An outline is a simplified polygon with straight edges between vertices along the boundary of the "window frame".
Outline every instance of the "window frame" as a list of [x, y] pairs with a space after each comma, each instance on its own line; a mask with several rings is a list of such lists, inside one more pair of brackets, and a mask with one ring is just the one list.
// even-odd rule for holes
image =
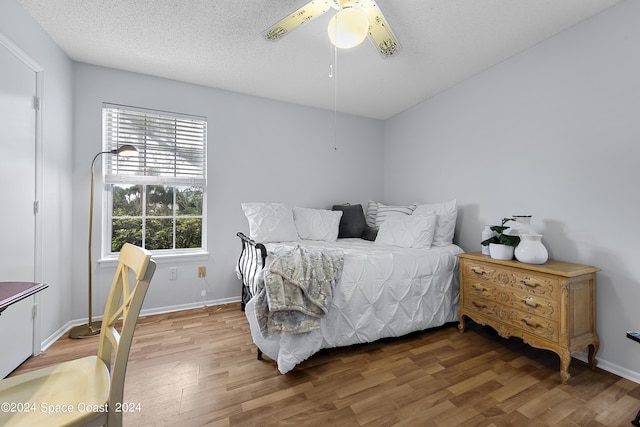
[[[204, 142], [204, 183], [200, 182], [192, 185], [202, 188], [201, 247], [197, 248], [155, 249], [151, 250], [155, 258], [162, 258], [199, 257], [208, 256], [207, 243], [207, 163], [206, 159], [208, 146], [207, 117], [189, 115], [185, 114], [109, 103], [103, 103], [101, 111], [102, 122], [102, 151], [110, 151], [105, 131], [104, 116], [106, 108], [122, 108], [122, 109], [180, 119], [185, 118], [203, 121], [205, 129]], [[113, 154], [102, 155], [101, 163], [102, 193], [103, 206], [102, 237], [102, 262], [109, 262], [117, 259], [119, 252], [111, 252], [113, 232], [113, 185], [121, 184], [142, 186], [143, 202], [146, 198], [146, 186], [163, 185], [169, 187], [186, 187], [190, 186], [183, 179], [173, 180], [169, 178], [160, 182], [150, 182], [148, 178], [143, 177], [139, 179], [128, 177], [120, 183], [106, 182], [106, 176], [108, 169], [107, 162], [111, 162]], [[174, 235], [176, 230], [175, 220], [181, 218], [181, 215], [177, 215], [174, 207], [171, 218], [173, 219]], [[155, 217], [146, 215], [144, 207], [141, 213], [143, 220]], [[193, 217], [193, 215], [187, 215], [184, 217]]]

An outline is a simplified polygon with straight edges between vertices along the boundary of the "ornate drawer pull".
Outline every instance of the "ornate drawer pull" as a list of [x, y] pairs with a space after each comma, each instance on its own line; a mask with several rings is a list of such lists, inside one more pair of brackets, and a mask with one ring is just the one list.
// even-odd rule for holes
[[536, 322], [537, 323], [531, 323], [526, 319], [522, 319], [522, 322], [526, 325], [530, 327], [535, 329], [540, 328], [544, 327], [543, 326]]
[[480, 267], [474, 266], [475, 267], [471, 267], [471, 271], [476, 274], [481, 275], [483, 275], [487, 273], [487, 271]]
[[475, 301], [472, 301], [472, 304], [476, 307], [481, 309], [485, 309], [488, 307], [484, 304], [481, 304]]
[[481, 292], [486, 292], [487, 290], [486, 288], [478, 284], [473, 284], [473, 287], [476, 291]]
[[541, 306], [540, 304], [531, 298], [523, 298], [521, 301], [528, 307], [536, 309]]
[[527, 279], [523, 279], [519, 282], [530, 288], [534, 288], [533, 289], [537, 288], [541, 286], [540, 283], [526, 280]]

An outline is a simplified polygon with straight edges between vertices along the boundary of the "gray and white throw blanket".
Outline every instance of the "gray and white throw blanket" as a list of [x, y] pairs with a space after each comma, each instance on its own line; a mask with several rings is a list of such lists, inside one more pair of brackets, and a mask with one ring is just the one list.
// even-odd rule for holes
[[296, 334], [308, 332], [319, 328], [320, 319], [328, 312], [333, 295], [334, 288], [341, 278], [344, 263], [342, 250], [332, 249], [317, 249], [298, 246], [292, 249], [281, 248], [268, 257], [263, 276], [264, 285], [256, 296], [255, 310], [261, 332], [264, 337], [280, 332]]

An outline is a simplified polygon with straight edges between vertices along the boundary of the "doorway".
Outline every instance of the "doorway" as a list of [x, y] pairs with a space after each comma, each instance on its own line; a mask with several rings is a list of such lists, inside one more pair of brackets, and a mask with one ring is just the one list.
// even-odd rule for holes
[[38, 218], [40, 185], [39, 178], [41, 165], [39, 133], [40, 117], [40, 90], [42, 69], [8, 39], [0, 33], [0, 68], [2, 72], [0, 80], [0, 166], [0, 198], [2, 205], [0, 209], [0, 252], [2, 261], [0, 263], [0, 281], [36, 281], [40, 280], [38, 247], [40, 247]]

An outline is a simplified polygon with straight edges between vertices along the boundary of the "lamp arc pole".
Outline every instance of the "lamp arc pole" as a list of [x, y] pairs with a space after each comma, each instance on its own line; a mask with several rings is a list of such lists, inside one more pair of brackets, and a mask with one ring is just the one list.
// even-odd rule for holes
[[87, 323], [72, 328], [69, 332], [69, 338], [77, 339], [78, 338], [87, 338], [95, 336], [99, 334], [101, 329], [101, 321], [93, 321], [92, 314], [92, 243], [94, 194], [95, 168], [95, 162], [101, 155], [106, 154], [128, 156], [133, 155], [138, 151], [135, 147], [127, 144], [115, 149], [107, 151], [102, 151], [96, 154], [93, 158], [91, 165], [90, 194], [89, 224], [88, 237], [88, 319]]

